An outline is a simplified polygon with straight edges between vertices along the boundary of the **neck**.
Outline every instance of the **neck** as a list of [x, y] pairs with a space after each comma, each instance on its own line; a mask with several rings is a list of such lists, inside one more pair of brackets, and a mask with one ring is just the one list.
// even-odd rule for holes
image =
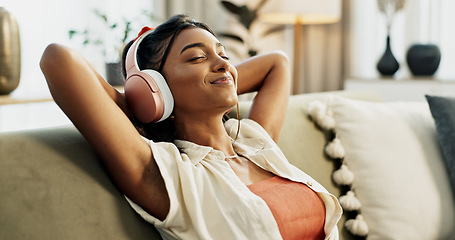
[[[209, 146], [215, 149], [223, 152], [227, 156], [236, 155], [232, 145], [231, 140], [224, 127], [222, 116], [218, 116], [210, 118], [206, 116], [197, 119], [193, 118], [184, 118], [176, 116], [175, 120], [175, 124], [177, 133], [177, 138], [183, 140], [189, 141], [197, 144], [205, 146]], [[183, 118], [185, 120], [178, 121]]]

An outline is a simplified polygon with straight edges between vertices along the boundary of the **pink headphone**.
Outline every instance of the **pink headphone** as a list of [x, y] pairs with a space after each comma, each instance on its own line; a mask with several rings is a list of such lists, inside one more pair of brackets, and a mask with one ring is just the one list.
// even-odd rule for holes
[[126, 58], [125, 66], [127, 75], [124, 89], [127, 102], [135, 117], [140, 121], [144, 123], [159, 122], [168, 118], [172, 113], [174, 105], [174, 100], [171, 92], [163, 76], [157, 71], [149, 69], [140, 70], [137, 64], [137, 50], [139, 45], [146, 36], [153, 32], [153, 29], [144, 32], [143, 31], [151, 28], [144, 27], [140, 34], [129, 49]]

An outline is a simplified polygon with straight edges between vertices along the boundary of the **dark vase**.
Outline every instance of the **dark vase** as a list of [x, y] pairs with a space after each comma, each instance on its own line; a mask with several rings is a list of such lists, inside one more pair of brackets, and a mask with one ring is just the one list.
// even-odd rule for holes
[[0, 94], [9, 94], [18, 87], [20, 79], [21, 65], [21, 54], [20, 43], [19, 30], [17, 22], [13, 15], [9, 12], [3, 7], [0, 7]]
[[124, 85], [124, 78], [121, 72], [121, 63], [117, 62], [119, 63], [106, 63], [106, 80], [110, 85], [115, 86], [120, 86]]
[[406, 57], [407, 63], [409, 68], [413, 75], [418, 76], [431, 76], [435, 73], [439, 66], [441, 58], [441, 54], [440, 50], [438, 46], [433, 44], [414, 44], [408, 49]]
[[395, 57], [394, 56], [391, 50], [390, 43], [390, 36], [387, 36], [386, 43], [386, 48], [384, 53], [377, 64], [377, 70], [384, 76], [392, 76], [396, 73], [399, 68], [399, 64]]

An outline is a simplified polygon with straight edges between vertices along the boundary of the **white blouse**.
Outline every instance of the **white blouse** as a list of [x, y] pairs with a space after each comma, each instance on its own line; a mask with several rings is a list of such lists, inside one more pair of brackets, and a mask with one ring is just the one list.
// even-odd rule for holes
[[[146, 220], [154, 225], [164, 239], [247, 239], [251, 240], [282, 239], [278, 227], [270, 210], [264, 201], [259, 197], [251, 192], [248, 188], [237, 176], [226, 161], [223, 152], [210, 147], [198, 145], [187, 141], [176, 140], [174, 144], [162, 142], [156, 143], [146, 140], [151, 147], [154, 158], [165, 182], [170, 201], [170, 209], [166, 218], [162, 221], [150, 215], [139, 206], [127, 198], [132, 208]], [[325, 204], [326, 212], [326, 217], [324, 229], [327, 239], [338, 239], [338, 230], [336, 225], [342, 214], [342, 210], [336, 197], [327, 192], [325, 188], [304, 172], [289, 163], [277, 145], [260, 125], [252, 120], [244, 119], [240, 121], [240, 132], [237, 140], [233, 142], [234, 150], [240, 155], [244, 156], [262, 168], [284, 178], [303, 183], [319, 194]], [[238, 120], [232, 119], [225, 123], [226, 130], [232, 139], [236, 137]]]

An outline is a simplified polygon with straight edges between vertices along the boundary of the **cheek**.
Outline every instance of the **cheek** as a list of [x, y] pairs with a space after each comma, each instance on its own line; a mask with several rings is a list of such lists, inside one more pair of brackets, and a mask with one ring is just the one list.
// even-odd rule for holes
[[175, 69], [172, 74], [166, 79], [171, 90], [174, 96], [176, 103], [181, 103], [188, 102], [189, 99], [194, 100], [200, 95], [201, 87], [202, 82], [203, 84], [203, 75], [200, 70], [196, 71], [192, 69]]
[[238, 72], [236, 68], [234, 67], [236, 66], [231, 65], [230, 68], [231, 75], [232, 75], [235, 81], [236, 87], [238, 86], [238, 81], [237, 83], [238, 77]]
[[176, 67], [172, 69], [172, 74], [170, 77], [169, 84], [175, 85], [177, 88], [181, 88], [184, 86], [188, 86], [203, 81], [203, 70], [195, 67]]
[[176, 100], [182, 99], [184, 100], [191, 96], [192, 96], [195, 91], [194, 87], [189, 78], [180, 78], [176, 81], [172, 81], [169, 85], [170, 88]]

